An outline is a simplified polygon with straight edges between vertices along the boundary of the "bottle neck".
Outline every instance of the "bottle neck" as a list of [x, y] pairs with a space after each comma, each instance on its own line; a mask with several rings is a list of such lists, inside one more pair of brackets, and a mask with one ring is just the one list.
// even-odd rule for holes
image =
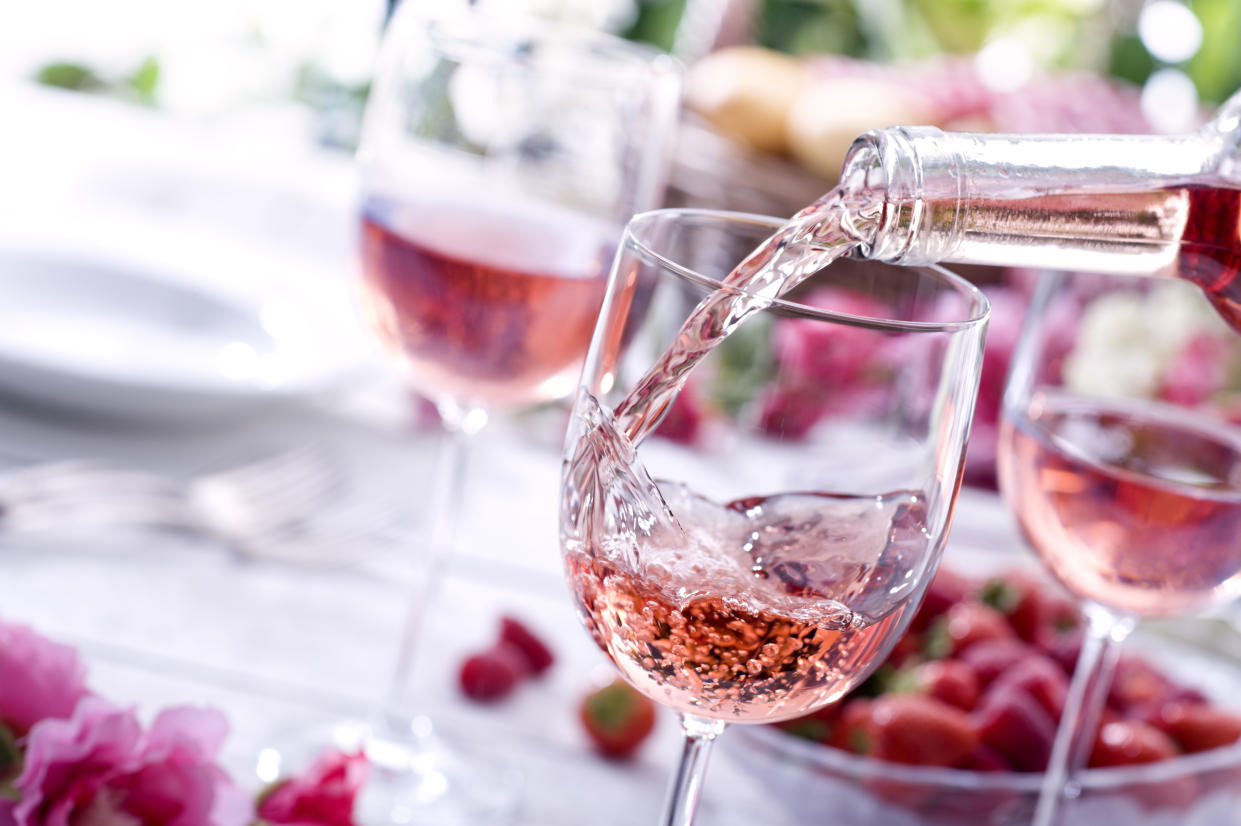
[[[1218, 167], [1221, 148], [1219, 133], [1205, 131], [1186, 136], [949, 134], [933, 127], [897, 127], [865, 133], [856, 140], [847, 155], [841, 179], [843, 188], [882, 194], [880, 211], [861, 242], [866, 257], [912, 265], [946, 262], [1036, 266], [1062, 264], [1053, 254], [1066, 238], [1082, 242], [1082, 232], [1108, 233], [1108, 239], [1148, 246], [1177, 238], [1184, 219], [1182, 206], [1166, 194], [1168, 189], [1210, 176]], [[1088, 212], [1106, 217], [1107, 229], [1082, 217]], [[1132, 258], [1125, 266], [1149, 266]]]

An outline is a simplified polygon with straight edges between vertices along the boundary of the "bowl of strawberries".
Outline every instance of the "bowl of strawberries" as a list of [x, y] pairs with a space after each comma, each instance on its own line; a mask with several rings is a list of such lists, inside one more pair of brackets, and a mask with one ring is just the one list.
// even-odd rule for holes
[[[754, 772], [807, 823], [819, 820], [862, 826], [1013, 826], [1029, 824], [1081, 642], [1081, 618], [1074, 604], [1049, 584], [1023, 571], [970, 578], [941, 568], [906, 634], [875, 673], [840, 701], [808, 716], [768, 726], [737, 726], [732, 755]], [[1134, 637], [1120, 659], [1078, 796], [1065, 806], [1065, 826], [1113, 824], [1223, 826], [1241, 822], [1241, 665], [1187, 646]]]

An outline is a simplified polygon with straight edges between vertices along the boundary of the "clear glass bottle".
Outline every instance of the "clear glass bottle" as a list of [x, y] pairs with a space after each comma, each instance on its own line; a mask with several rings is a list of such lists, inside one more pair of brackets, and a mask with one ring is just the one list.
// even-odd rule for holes
[[[1019, 135], [948, 133], [932, 127], [898, 127], [868, 132], [856, 139], [846, 158], [840, 183], [848, 200], [872, 212], [856, 222], [862, 255], [899, 264], [920, 265], [938, 262], [1017, 266], [1182, 277], [1200, 285], [1232, 326], [1241, 329], [1241, 103], [1240, 92], [1222, 105], [1214, 119], [1194, 134], [1179, 136], [1079, 135]], [[848, 192], [864, 193], [866, 197], [848, 198]]]

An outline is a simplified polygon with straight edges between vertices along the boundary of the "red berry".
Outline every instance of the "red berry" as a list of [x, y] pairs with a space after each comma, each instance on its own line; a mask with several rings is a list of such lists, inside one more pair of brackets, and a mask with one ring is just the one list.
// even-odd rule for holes
[[[1090, 767], [1111, 767], [1158, 762], [1175, 757], [1179, 753], [1176, 743], [1157, 728], [1137, 720], [1121, 719], [1104, 723], [1097, 734], [1089, 762]], [[1147, 809], [1184, 810], [1200, 797], [1198, 776], [1186, 774], [1175, 774], [1162, 780], [1155, 778], [1129, 786], [1131, 795]], [[1183, 822], [1183, 817], [1173, 822]]]
[[459, 683], [464, 694], [470, 699], [482, 702], [492, 702], [507, 696], [528, 670], [525, 657], [521, 651], [511, 644], [501, 641], [488, 650], [470, 656], [462, 664], [459, 674]]
[[868, 756], [873, 750], [871, 729], [873, 700], [861, 697], [853, 697], [842, 704], [839, 716], [828, 738], [828, 744], [838, 749]]
[[927, 696], [915, 694], [888, 694], [872, 702], [870, 731], [873, 745], [872, 756], [892, 762], [918, 765], [948, 767], [960, 764], [976, 749], [979, 739], [968, 715], [959, 709]]
[[1068, 677], [1058, 663], [1046, 656], [1035, 655], [1016, 661], [997, 676], [990, 686], [988, 691], [1005, 691], [1015, 689], [1023, 691], [1037, 701], [1046, 710], [1053, 720], [1058, 720], [1063, 709], [1069, 685]]
[[977, 675], [972, 667], [962, 660], [931, 660], [918, 666], [914, 674], [915, 683], [921, 692], [948, 704], [964, 710], [972, 709], [980, 694], [980, 685]]
[[1004, 614], [1019, 637], [1028, 642], [1035, 643], [1077, 626], [1080, 621], [1080, 613], [1076, 605], [1059, 594], [1052, 592], [1051, 587], [1034, 576], [1024, 572], [1011, 572], [987, 582], [982, 589], [984, 601], [996, 608]]
[[983, 772], [1002, 772], [1011, 771], [1012, 767], [1006, 759], [998, 752], [985, 743], [980, 741], [979, 745], [963, 764], [963, 768]]
[[947, 636], [952, 641], [952, 651], [960, 651], [980, 642], [990, 640], [1009, 640], [1017, 638], [1013, 628], [999, 611], [981, 602], [968, 601], [953, 605], [945, 615]]
[[975, 720], [981, 740], [999, 753], [1018, 771], [1044, 771], [1047, 765], [1056, 731], [1056, 724], [1044, 708], [1035, 700], [1023, 691], [1011, 689], [987, 693], [975, 714]]
[[985, 687], [1002, 673], [1020, 661], [1038, 654], [1034, 648], [1016, 639], [994, 639], [979, 642], [959, 652], [959, 659], [969, 664], [975, 671], [981, 685]]
[[911, 624], [912, 629], [919, 631], [925, 630], [933, 620], [949, 610], [954, 605], [965, 600], [975, 587], [972, 581], [941, 567], [928, 586], [922, 602]]
[[1080, 655], [1083, 639], [1083, 632], [1079, 628], [1058, 634], [1053, 637], [1041, 639], [1038, 646], [1049, 656], [1061, 665], [1062, 669], [1071, 677], [1075, 671], [1077, 661]]
[[1199, 752], [1229, 745], [1241, 740], [1241, 716], [1207, 705], [1198, 703], [1172, 702], [1161, 706], [1149, 722], [1167, 734], [1186, 752]]
[[609, 758], [621, 759], [630, 756], [647, 737], [654, 727], [656, 719], [655, 704], [623, 680], [618, 678], [606, 686], [590, 693], [582, 700], [579, 710], [579, 717], [596, 751]]
[[1150, 725], [1136, 720], [1115, 720], [1101, 726], [1091, 753], [1089, 766], [1094, 767], [1106, 767], [1155, 762], [1173, 757], [1178, 754], [1178, 747], [1167, 735]]
[[530, 674], [540, 675], [554, 664], [554, 656], [546, 644], [525, 625], [511, 616], [503, 616], [501, 620], [500, 639], [518, 649], [526, 660]]
[[777, 727], [795, 736], [818, 742], [827, 742], [837, 723], [841, 710], [841, 703], [832, 703], [806, 715], [793, 719], [774, 723]]
[[1108, 704], [1123, 711], [1140, 709], [1153, 706], [1162, 702], [1173, 692], [1174, 686], [1168, 678], [1149, 663], [1139, 658], [1131, 657], [1121, 659], [1117, 666], [1114, 678], [1108, 694]]

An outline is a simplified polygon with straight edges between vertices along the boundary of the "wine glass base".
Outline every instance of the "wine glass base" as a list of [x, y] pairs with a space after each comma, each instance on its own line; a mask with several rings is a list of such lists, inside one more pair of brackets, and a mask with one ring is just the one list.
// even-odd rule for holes
[[429, 721], [422, 719], [397, 729], [356, 721], [346, 721], [301, 729], [276, 739], [279, 744], [266, 747], [260, 752], [256, 767], [258, 778], [265, 783], [295, 774], [329, 748], [348, 753], [362, 752], [369, 762], [369, 775], [355, 802], [354, 821], [361, 826], [500, 826], [511, 823], [517, 814], [522, 780], [520, 772], [449, 748], [431, 734]]

